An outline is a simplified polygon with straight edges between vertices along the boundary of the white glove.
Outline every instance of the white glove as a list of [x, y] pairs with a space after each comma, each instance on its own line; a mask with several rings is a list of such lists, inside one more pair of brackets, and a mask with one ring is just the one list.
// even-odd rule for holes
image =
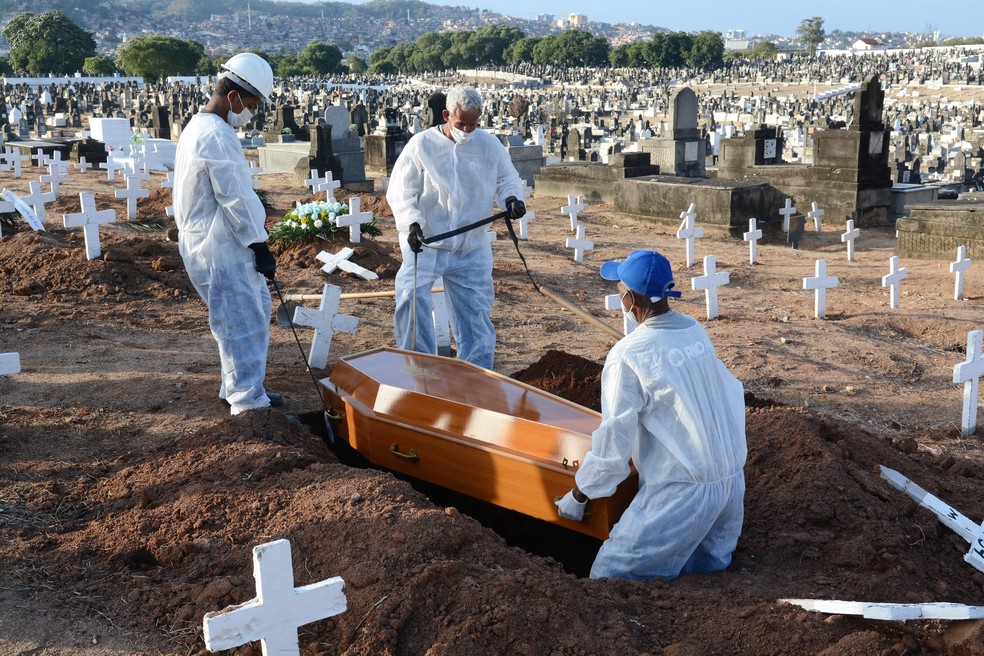
[[566, 495], [555, 502], [557, 506], [559, 515], [564, 518], [575, 521], [582, 521], [587, 502], [578, 502], [573, 495], [573, 491], [569, 491]]

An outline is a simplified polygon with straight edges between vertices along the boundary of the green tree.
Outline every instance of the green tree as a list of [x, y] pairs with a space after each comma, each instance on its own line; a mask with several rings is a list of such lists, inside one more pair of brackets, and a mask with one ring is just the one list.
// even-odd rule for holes
[[37, 15], [29, 12], [17, 15], [1, 31], [10, 47], [9, 62], [16, 71], [23, 71], [35, 76], [50, 73], [70, 74], [81, 70], [86, 58], [96, 55], [96, 45], [91, 33], [84, 30], [67, 18], [62, 11], [52, 11]]
[[313, 41], [297, 55], [297, 64], [309, 74], [320, 75], [333, 73], [337, 71], [343, 57], [338, 47], [320, 42]]
[[522, 63], [532, 63], [534, 59], [534, 47], [543, 39], [540, 37], [527, 37], [513, 42], [504, 50], [503, 55], [504, 60], [508, 63], [514, 65]]
[[6, 57], [0, 57], [0, 75], [9, 76], [13, 73], [13, 68], [10, 63], [9, 59]]
[[823, 27], [824, 19], [821, 17], [814, 17], [802, 20], [796, 30], [799, 40], [806, 46], [808, 53], [812, 56], [816, 54], [817, 47], [822, 43], [826, 35]]
[[586, 66], [606, 66], [609, 62], [610, 47], [606, 39], [593, 36], [589, 33], [577, 30], [568, 30], [559, 35], [545, 38], [535, 45], [533, 51], [535, 64], [573, 67]]
[[367, 63], [354, 55], [350, 55], [345, 61], [345, 65], [350, 74], [360, 74], [365, 72], [369, 69]]
[[157, 34], [151, 34], [134, 38], [126, 43], [119, 51], [117, 59], [119, 65], [128, 75], [139, 76], [151, 83], [155, 83], [169, 76], [178, 75], [194, 75], [199, 63], [205, 55], [202, 45], [194, 42]]
[[718, 68], [723, 64], [724, 44], [721, 33], [704, 30], [693, 37], [692, 44], [686, 56], [686, 62], [691, 68], [705, 70]]
[[778, 48], [773, 42], [764, 41], [757, 44], [754, 49], [752, 49], [750, 54], [753, 59], [775, 59], [778, 52]]
[[100, 54], [85, 59], [82, 69], [83, 73], [93, 76], [112, 76], [116, 70], [116, 65], [113, 59], [104, 54]]

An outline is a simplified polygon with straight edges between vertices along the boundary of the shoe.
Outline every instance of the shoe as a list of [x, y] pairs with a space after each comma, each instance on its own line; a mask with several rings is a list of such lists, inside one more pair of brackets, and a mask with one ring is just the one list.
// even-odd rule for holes
[[[268, 392], [267, 395], [270, 401], [270, 407], [279, 407], [284, 404], [284, 400], [282, 395], [270, 392]], [[227, 407], [230, 407], [231, 405], [226, 399], [220, 398], [221, 403]]]

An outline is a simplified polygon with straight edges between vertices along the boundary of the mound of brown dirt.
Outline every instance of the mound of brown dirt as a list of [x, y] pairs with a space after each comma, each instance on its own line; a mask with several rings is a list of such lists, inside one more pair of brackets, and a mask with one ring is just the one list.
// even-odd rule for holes
[[515, 379], [600, 412], [601, 379], [602, 365], [579, 356], [551, 349], [539, 360], [530, 366], [511, 375]]

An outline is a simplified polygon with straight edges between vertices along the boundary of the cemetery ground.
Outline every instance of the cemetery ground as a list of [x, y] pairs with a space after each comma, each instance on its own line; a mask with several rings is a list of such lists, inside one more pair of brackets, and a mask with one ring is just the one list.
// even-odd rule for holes
[[[862, 230], [853, 263], [839, 237], [845, 226], [827, 216], [820, 235], [808, 228], [798, 251], [776, 243], [759, 244], [757, 265], [749, 265], [747, 243], [712, 233], [696, 243], [697, 264], [689, 269], [674, 227], [639, 223], [596, 204], [578, 217], [595, 246], [578, 265], [565, 245], [571, 222], [558, 210], [567, 199], [533, 197], [528, 206], [537, 212], [521, 248], [536, 278], [616, 328], [622, 317], [602, 308], [615, 286], [598, 278], [600, 262], [655, 247], [671, 259], [683, 297], [672, 306], [703, 321], [722, 359], [746, 385], [748, 450], [745, 528], [729, 571], [662, 582], [584, 579], [598, 543], [410, 483], [331, 451], [319, 433], [320, 405], [291, 332], [272, 324], [267, 385], [287, 398], [285, 407], [231, 417], [218, 400], [218, 359], [203, 307], [186, 277], [163, 211], [169, 197], [154, 174], [150, 198], [139, 201], [140, 220], [159, 220], [164, 229], [139, 230], [121, 223], [101, 227], [102, 257], [87, 262], [81, 229], [61, 229], [61, 214], [78, 211], [78, 191], [95, 191], [99, 208], [126, 210], [103, 173], [75, 174], [49, 209], [47, 233], [4, 227], [0, 248], [0, 352], [20, 352], [22, 372], [0, 380], [0, 653], [45, 655], [203, 654], [202, 616], [255, 596], [250, 552], [254, 545], [286, 537], [292, 544], [296, 586], [342, 576], [349, 609], [300, 629], [303, 654], [965, 654], [984, 651], [984, 623], [967, 621], [879, 621], [809, 612], [775, 602], [788, 597], [907, 603], [932, 602], [981, 603], [984, 575], [963, 561], [968, 544], [879, 477], [878, 465], [891, 466], [975, 521], [984, 519], [982, 438], [960, 436], [962, 386], [952, 384], [952, 366], [964, 360], [968, 331], [981, 328], [984, 278], [978, 263], [967, 274], [964, 300], [956, 302], [947, 262], [908, 260], [898, 310], [881, 285], [895, 241], [892, 229]], [[601, 363], [615, 341], [536, 293], [500, 223], [495, 268], [497, 370], [597, 409]], [[278, 254], [278, 278], [285, 293], [319, 293], [326, 281], [348, 292], [391, 290], [400, 255], [385, 201], [363, 192], [362, 207], [376, 212], [384, 233], [357, 246], [353, 260], [381, 274], [378, 282], [319, 272], [313, 247]], [[360, 319], [356, 334], [335, 333], [327, 370], [340, 356], [392, 343], [392, 299], [343, 300], [341, 310]], [[690, 289], [708, 253], [731, 279], [720, 291], [720, 317], [706, 322], [703, 295]], [[308, 193], [291, 175], [262, 175], [271, 224]], [[827, 318], [813, 318], [814, 293], [802, 286], [821, 257], [840, 286], [827, 292]], [[4, 181], [14, 191], [27, 190], [27, 178]], [[257, 643], [230, 653], [260, 654]], [[312, 333], [298, 328], [306, 350]]]

